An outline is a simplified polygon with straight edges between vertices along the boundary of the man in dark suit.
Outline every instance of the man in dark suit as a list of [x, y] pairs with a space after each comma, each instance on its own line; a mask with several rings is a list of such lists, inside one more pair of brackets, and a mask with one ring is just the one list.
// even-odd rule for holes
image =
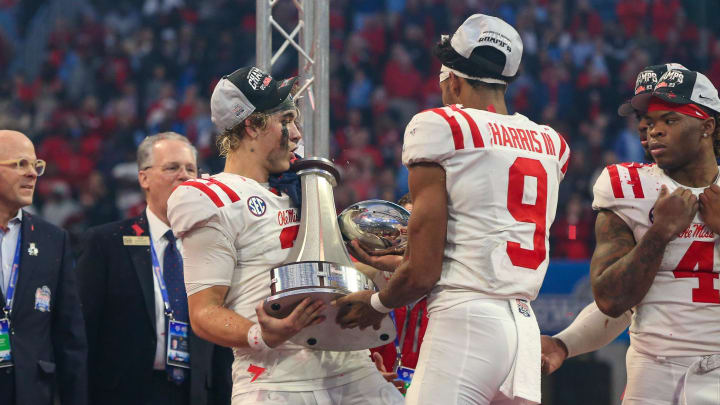
[[36, 180], [44, 172], [45, 162], [37, 159], [32, 142], [20, 132], [0, 130], [0, 233], [0, 304], [3, 308], [0, 312], [0, 394], [0, 403], [14, 405], [51, 405], [57, 388], [62, 405], [85, 405], [87, 401], [87, 345], [68, 236], [65, 231], [20, 209], [31, 204]]
[[[187, 302], [182, 271], [181, 246], [170, 230], [167, 218], [167, 198], [177, 185], [197, 175], [196, 150], [183, 135], [172, 133], [163, 133], [146, 138], [138, 148], [138, 179], [147, 199], [147, 210], [138, 217], [96, 227], [87, 232], [78, 263], [78, 275], [88, 338], [91, 404], [183, 405], [230, 404], [230, 398], [232, 353], [230, 349], [214, 345], [197, 337], [190, 331], [187, 338], [167, 337], [169, 322], [187, 322]], [[173, 360], [177, 358], [175, 349], [189, 340], [185, 351], [190, 357], [189, 369], [179, 366]], [[167, 355], [169, 341], [171, 356]]]

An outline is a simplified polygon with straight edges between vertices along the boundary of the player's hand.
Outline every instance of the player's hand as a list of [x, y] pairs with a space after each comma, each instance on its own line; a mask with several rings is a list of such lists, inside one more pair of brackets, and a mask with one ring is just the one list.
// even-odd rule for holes
[[546, 335], [541, 335], [541, 370], [544, 375], [548, 375], [552, 373], [560, 367], [568, 355], [567, 348], [563, 342], [557, 338]]
[[669, 194], [666, 186], [662, 185], [658, 198], [653, 208], [654, 222], [651, 228], [655, 228], [663, 236], [670, 240], [674, 239], [678, 233], [685, 231], [690, 225], [698, 210], [699, 204], [697, 199], [690, 190], [683, 188], [679, 188]]
[[388, 372], [384, 364], [382, 355], [375, 351], [372, 355], [372, 359], [376, 367], [381, 374], [385, 380], [393, 384], [402, 394], [406, 394], [406, 389], [402, 380], [398, 380], [398, 374], [395, 372]]
[[321, 315], [326, 308], [326, 306], [322, 300], [312, 300], [309, 298], [304, 298], [287, 317], [281, 319], [273, 317], [265, 312], [262, 301], [256, 307], [256, 312], [262, 332], [262, 338], [269, 347], [274, 348], [291, 338], [306, 327], [319, 324], [325, 320], [325, 316]]
[[702, 192], [699, 196], [700, 205], [699, 210], [704, 223], [716, 234], [720, 234], [720, 186], [713, 184]]
[[337, 306], [338, 310], [336, 321], [343, 329], [350, 328], [360, 327], [361, 331], [371, 325], [376, 331], [380, 328], [382, 320], [387, 314], [381, 313], [375, 310], [370, 303], [370, 298], [374, 292], [366, 290], [347, 295], [331, 302], [331, 305]]
[[390, 250], [391, 253], [379, 252], [369, 252], [355, 239], [345, 244], [350, 254], [359, 261], [380, 270], [392, 272], [399, 266], [403, 259], [402, 255], [405, 250]]

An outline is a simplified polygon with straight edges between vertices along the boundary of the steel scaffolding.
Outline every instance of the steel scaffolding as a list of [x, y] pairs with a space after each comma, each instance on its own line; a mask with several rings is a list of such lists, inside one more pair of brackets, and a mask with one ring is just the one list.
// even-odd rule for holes
[[[272, 74], [272, 66], [282, 53], [290, 47], [298, 52], [299, 91], [298, 96], [303, 98], [299, 104], [302, 120], [302, 131], [305, 148], [305, 156], [313, 156], [328, 157], [329, 151], [329, 0], [256, 0], [256, 62], [257, 66]], [[273, 19], [272, 9], [280, 1], [292, 1], [298, 11], [298, 22], [295, 28], [289, 33]], [[273, 54], [272, 45], [272, 32], [273, 28], [286, 40]], [[299, 42], [295, 39], [299, 34]]]

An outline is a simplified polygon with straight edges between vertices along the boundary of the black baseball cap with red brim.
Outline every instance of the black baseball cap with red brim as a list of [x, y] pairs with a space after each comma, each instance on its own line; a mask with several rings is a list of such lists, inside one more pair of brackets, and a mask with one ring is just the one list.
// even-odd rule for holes
[[659, 80], [652, 93], [645, 93], [633, 98], [631, 101], [633, 108], [639, 111], [646, 111], [652, 97], [655, 97], [666, 102], [680, 105], [689, 104], [693, 104], [703, 109], [711, 111], [716, 114], [720, 114], [720, 100], [717, 90], [706, 76], [701, 73], [684, 69], [668, 70]]
[[[659, 80], [667, 71], [675, 69], [686, 69], [683, 65], [675, 63], [666, 63], [668, 64], [653, 65], [645, 67], [637, 76], [636, 79], [633, 98], [645, 94], [651, 94]], [[637, 111], [631, 103], [633, 99], [629, 99], [618, 107], [618, 114], [623, 117], [632, 115]]]

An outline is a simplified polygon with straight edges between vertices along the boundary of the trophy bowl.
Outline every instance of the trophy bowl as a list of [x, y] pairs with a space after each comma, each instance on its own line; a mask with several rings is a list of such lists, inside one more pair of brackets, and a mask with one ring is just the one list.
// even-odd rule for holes
[[402, 254], [407, 243], [407, 227], [410, 213], [400, 205], [383, 200], [366, 200], [354, 204], [348, 207], [339, 214], [338, 221], [341, 234], [346, 241], [357, 239], [366, 250], [378, 254], [389, 253]]

